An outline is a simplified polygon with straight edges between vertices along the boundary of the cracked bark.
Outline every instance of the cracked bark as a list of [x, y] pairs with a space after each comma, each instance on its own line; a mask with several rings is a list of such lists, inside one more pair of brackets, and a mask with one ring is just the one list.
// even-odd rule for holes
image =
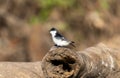
[[52, 50], [43, 58], [42, 63], [42, 67], [44, 75], [47, 78], [106, 78], [110, 77], [111, 73], [116, 72], [114, 71], [119, 71], [120, 66], [120, 58], [119, 56], [120, 54], [118, 50], [114, 50], [109, 48], [103, 44], [99, 44], [93, 47], [88, 48], [82, 51], [75, 52], [75, 51], [68, 48], [58, 47], [60, 48], [55, 48]]
[[77, 51], [77, 52], [74, 50], [69, 48], [61, 47], [57, 48], [55, 47], [50, 50], [43, 59], [42, 61], [38, 62], [1, 62], [0, 65], [0, 78], [120, 78], [120, 56], [119, 50], [112, 49], [102, 44], [99, 44], [93, 47], [88, 48], [82, 51]]

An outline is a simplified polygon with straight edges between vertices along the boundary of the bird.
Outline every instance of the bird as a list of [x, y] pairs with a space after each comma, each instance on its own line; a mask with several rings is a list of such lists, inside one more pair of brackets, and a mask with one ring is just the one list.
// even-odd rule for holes
[[60, 34], [56, 28], [51, 28], [50, 31], [50, 33], [52, 37], [52, 39], [55, 44], [55, 46], [60, 47], [65, 47], [71, 45], [74, 47], [75, 47], [74, 43], [73, 45], [74, 41], [70, 41], [65, 38], [65, 37]]

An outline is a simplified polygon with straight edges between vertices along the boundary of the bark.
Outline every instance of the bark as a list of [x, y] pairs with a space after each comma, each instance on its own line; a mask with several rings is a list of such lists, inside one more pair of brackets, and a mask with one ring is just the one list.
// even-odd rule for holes
[[28, 62], [30, 63], [23, 62], [25, 63], [19, 62], [1, 62], [0, 65], [0, 78], [120, 78], [120, 56], [119, 58], [120, 54], [119, 51], [114, 49], [109, 48], [102, 44], [100, 44], [93, 47], [91, 47], [86, 49], [82, 51], [76, 51], [73, 49], [62, 47], [55, 47], [51, 48], [51, 49], [46, 55], [43, 59], [42, 62]]
[[120, 62], [120, 58], [119, 56], [120, 54], [118, 50], [111, 49], [106, 46], [103, 44], [99, 44], [94, 47], [92, 47], [88, 48], [83, 51], [79, 51], [77, 52], [68, 48], [58, 47], [60, 48], [52, 48], [52, 50], [43, 58], [42, 63], [42, 69], [45, 77], [48, 78], [111, 78], [117, 78], [115, 77], [116, 75], [114, 74], [119, 74]]
[[42, 72], [41, 66], [41, 62], [37, 62], [27, 63], [22, 63], [18, 62], [20, 63], [15, 62], [11, 63], [13, 62], [1, 62], [0, 65], [0, 78], [44, 78]]

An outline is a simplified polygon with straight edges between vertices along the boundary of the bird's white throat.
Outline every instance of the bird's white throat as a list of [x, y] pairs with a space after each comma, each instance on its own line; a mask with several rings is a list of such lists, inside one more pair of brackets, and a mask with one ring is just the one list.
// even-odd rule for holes
[[57, 31], [50, 31], [50, 33], [52, 36], [53, 37], [56, 35]]

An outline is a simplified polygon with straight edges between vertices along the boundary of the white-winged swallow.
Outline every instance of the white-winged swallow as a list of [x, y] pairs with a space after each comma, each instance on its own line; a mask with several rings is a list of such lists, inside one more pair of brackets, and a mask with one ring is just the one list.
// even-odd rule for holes
[[70, 41], [63, 37], [57, 30], [58, 29], [52, 28], [50, 29], [50, 33], [52, 37], [52, 39], [55, 44], [55, 46], [60, 47], [64, 47], [70, 45], [74, 46], [75, 47], [73, 44], [75, 42], [71, 41]]

